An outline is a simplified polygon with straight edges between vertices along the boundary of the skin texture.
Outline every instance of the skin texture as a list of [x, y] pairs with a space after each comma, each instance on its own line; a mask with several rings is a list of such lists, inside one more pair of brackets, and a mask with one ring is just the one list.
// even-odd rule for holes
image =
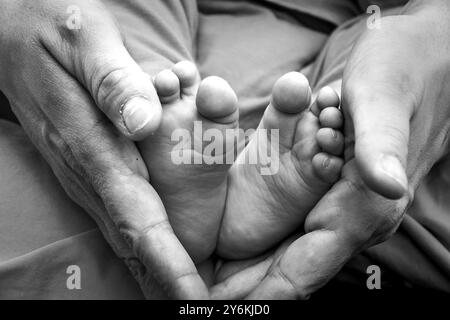
[[[268, 250], [303, 225], [305, 217], [314, 206], [339, 178], [343, 164], [342, 156], [344, 141], [343, 135], [339, 130], [342, 124], [338, 107], [340, 102], [336, 93], [330, 87], [321, 90], [313, 108], [309, 109], [311, 102], [311, 91], [308, 81], [301, 73], [290, 72], [280, 78], [274, 86], [271, 102], [264, 114], [258, 129], [262, 134], [255, 134], [230, 170], [227, 199], [217, 251], [221, 258], [238, 259], [254, 257]], [[265, 161], [250, 162], [251, 155], [266, 154], [275, 143], [279, 143], [279, 150], [271, 153], [271, 158], [273, 169], [272, 175], [262, 175]], [[319, 119], [326, 120], [321, 111], [334, 109], [333, 116], [328, 116], [328, 120], [334, 120], [336, 128], [325, 127]], [[268, 139], [266, 142], [263, 137], [272, 135], [274, 129], [278, 130], [279, 140]], [[328, 104], [319, 103], [326, 100]]]
[[[342, 88], [343, 109], [346, 122], [346, 162], [341, 179], [322, 199], [308, 216], [305, 225], [306, 234], [288, 240], [274, 253], [258, 260], [236, 263], [224, 264], [217, 276], [222, 282], [212, 289], [212, 296], [216, 298], [287, 299], [305, 299], [329, 281], [352, 256], [369, 247], [386, 240], [394, 233], [411, 201], [415, 189], [429, 170], [449, 149], [450, 105], [450, 36], [450, 4], [445, 1], [412, 1], [404, 10], [405, 15], [382, 18], [380, 30], [366, 31], [355, 46], [344, 73]], [[407, 189], [386, 177], [380, 176], [376, 170], [381, 154], [388, 154], [398, 159], [400, 166], [394, 167], [397, 177], [405, 175], [409, 183]], [[399, 200], [390, 200], [377, 194], [373, 190], [389, 196]]]
[[[148, 173], [139, 153], [131, 139], [139, 139], [154, 131], [159, 124], [161, 116], [161, 106], [150, 79], [132, 59], [125, 48], [118, 29], [100, 2], [96, 1], [78, 0], [76, 4], [83, 15], [81, 29], [68, 29], [66, 22], [69, 16], [67, 10], [75, 1], [13, 1], [1, 0], [0, 5], [0, 42], [0, 89], [7, 97], [15, 114], [30, 138], [48, 162], [68, 194], [92, 216], [115, 251], [126, 262], [147, 296], [153, 296], [150, 288], [155, 287], [154, 280], [173, 298], [207, 298], [207, 290], [192, 261], [174, 234], [161, 201], [148, 182]], [[134, 115], [128, 107], [138, 104], [142, 111], [135, 112], [139, 117], [148, 119], [146, 124], [139, 123], [139, 130], [131, 133], [129, 124], [137, 124], [126, 117]], [[152, 270], [153, 278], [147, 270]]]
[[[127, 53], [113, 23], [105, 18], [106, 9], [87, 1], [77, 1], [92, 18], [84, 22], [82, 32], [73, 33], [64, 28], [67, 7], [73, 3], [42, 1], [14, 1], [0, 0], [0, 30], [0, 88], [12, 103], [15, 113], [35, 144], [50, 164], [68, 193], [91, 214], [117, 252], [127, 262], [145, 290], [153, 280], [145, 270], [152, 267], [165, 288], [176, 298], [205, 297], [207, 293], [190, 259], [174, 237], [161, 204], [146, 180], [147, 173], [133, 144], [118, 134], [108, 120], [97, 109], [97, 104], [124, 136], [137, 139], [154, 130], [156, 121], [144, 126], [141, 134], [130, 135], [117, 111], [128, 98], [144, 90], [157, 114], [159, 104], [151, 86], [139, 87], [142, 78], [134, 82], [136, 68]], [[350, 139], [347, 151], [347, 162], [342, 179], [323, 199], [309, 215], [306, 223], [308, 235], [288, 240], [272, 254], [252, 260], [225, 264], [218, 274], [219, 285], [211, 289], [212, 297], [305, 298], [322, 286], [355, 254], [367, 247], [388, 238], [396, 228], [411, 199], [404, 185], [391, 184], [387, 189], [375, 179], [377, 175], [368, 169], [373, 155], [365, 161], [361, 133], [367, 131], [366, 137], [382, 132], [384, 121], [381, 116], [395, 115], [390, 121], [402, 121], [400, 136], [390, 133], [376, 137], [400, 147], [377, 150], [377, 154], [396, 151], [395, 155], [407, 172], [410, 190], [414, 189], [432, 165], [447, 151], [449, 116], [449, 27], [450, 5], [447, 0], [431, 1], [414, 1], [404, 12], [410, 16], [385, 19], [389, 26], [376, 32], [382, 38], [367, 32], [360, 39], [348, 64], [343, 87], [344, 109], [347, 123], [360, 122], [364, 110], [376, 110], [385, 102], [394, 107], [388, 112], [370, 113], [373, 126], [363, 122], [357, 128], [347, 127], [349, 136], [355, 138], [356, 148], [354, 153]], [[412, 28], [422, 38], [420, 49], [401, 27], [405, 18]], [[397, 79], [409, 79], [413, 94], [395, 95], [391, 92], [404, 93], [404, 82]], [[387, 200], [371, 191], [370, 187], [393, 198], [404, 197], [396, 201]], [[402, 43], [402, 59], [398, 59], [398, 52], [391, 49]], [[364, 92], [377, 92], [377, 97], [358, 94]], [[387, 67], [381, 70], [372, 68], [374, 64]], [[101, 52], [100, 57], [93, 57], [90, 52]], [[382, 86], [386, 79], [393, 79], [388, 85]], [[362, 213], [353, 208], [367, 207]], [[110, 52], [122, 53], [111, 58]], [[388, 101], [380, 102], [383, 97], [389, 97]], [[101, 18], [96, 18], [95, 13], [101, 13]], [[118, 91], [109, 95], [107, 90]]]
[[[236, 95], [226, 81], [218, 77], [209, 77], [200, 82], [200, 77], [194, 63], [184, 61], [176, 64], [171, 70], [162, 71], [155, 77], [155, 85], [164, 109], [162, 124], [155, 134], [139, 143], [139, 147], [148, 168], [151, 181], [163, 201], [172, 226], [177, 236], [195, 263], [201, 263], [210, 257], [215, 249], [227, 193], [227, 175], [231, 164], [226, 162], [228, 154], [235, 155], [225, 148], [213, 156], [222, 163], [207, 163], [209, 154], [205, 151], [209, 143], [202, 143], [199, 134], [195, 132], [195, 121], [204, 133], [214, 129], [226, 138], [226, 130], [233, 130], [237, 128], [239, 116]], [[186, 164], [175, 164], [171, 157], [177, 149], [191, 160]], [[187, 140], [182, 139], [178, 140], [179, 136], [172, 136], [176, 131], [184, 128]], [[194, 157], [204, 156], [198, 163], [194, 163]], [[229, 146], [224, 137], [223, 144]]]

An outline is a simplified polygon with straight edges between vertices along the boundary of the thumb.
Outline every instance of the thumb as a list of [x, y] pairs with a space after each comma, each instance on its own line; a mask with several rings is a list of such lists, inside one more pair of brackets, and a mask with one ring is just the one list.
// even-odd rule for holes
[[291, 244], [284, 254], [274, 262], [270, 269], [259, 285], [245, 298], [251, 300], [289, 300], [296, 299], [305, 300], [309, 299], [310, 295], [323, 286], [334, 276], [351, 256], [351, 252], [350, 247], [342, 245], [336, 233], [324, 229], [311, 232], [301, 237]]
[[343, 84], [343, 107], [346, 114], [346, 132], [354, 133], [355, 157], [361, 175], [366, 184], [374, 191], [390, 199], [398, 199], [404, 196], [408, 191], [408, 180], [405, 170], [407, 161], [410, 126], [410, 121], [413, 111], [413, 101], [402, 92], [401, 84], [394, 81], [379, 80], [371, 77], [370, 82], [365, 79], [358, 78]]
[[113, 123], [122, 134], [134, 140], [141, 140], [157, 129], [161, 120], [162, 109], [150, 76], [144, 73], [125, 48], [124, 43], [118, 28], [101, 3], [95, 2], [82, 2], [79, 11], [82, 19], [78, 29], [64, 28], [55, 29], [57, 40], [45, 45], [51, 53], [89, 92], [96, 104]]

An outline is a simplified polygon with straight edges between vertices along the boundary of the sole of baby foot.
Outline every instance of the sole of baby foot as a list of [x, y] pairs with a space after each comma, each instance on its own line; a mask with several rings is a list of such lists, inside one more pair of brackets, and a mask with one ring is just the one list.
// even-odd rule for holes
[[220, 160], [227, 156], [226, 150], [215, 150], [212, 155], [205, 153], [205, 136], [210, 132], [221, 134], [228, 130], [237, 128], [238, 120], [237, 98], [234, 92], [225, 80], [217, 77], [210, 77], [201, 81], [196, 66], [188, 61], [176, 64], [171, 70], [166, 70], [155, 76], [155, 86], [163, 107], [161, 126], [155, 134], [139, 144], [140, 149], [149, 172], [150, 182], [163, 200], [171, 225], [183, 245], [196, 263], [203, 261], [211, 255], [215, 248], [225, 203], [228, 171], [231, 165]]
[[[267, 109], [255, 134], [230, 171], [228, 197], [217, 250], [220, 256], [231, 259], [239, 259], [252, 257], [269, 249], [301, 227], [308, 213], [339, 177], [343, 163], [341, 156], [344, 145], [344, 139], [340, 130], [343, 124], [342, 116], [338, 108], [340, 100], [336, 93], [331, 88], [325, 88], [320, 91], [317, 99], [310, 109], [311, 91], [308, 81], [302, 74], [294, 72], [282, 77], [274, 86], [271, 102]], [[259, 160], [251, 163], [251, 159]]]

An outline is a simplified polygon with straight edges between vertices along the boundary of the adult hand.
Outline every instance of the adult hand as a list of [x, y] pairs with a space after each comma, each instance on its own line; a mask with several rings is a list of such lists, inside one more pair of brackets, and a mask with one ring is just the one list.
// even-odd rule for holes
[[207, 296], [207, 291], [193, 263], [175, 236], [170, 226], [163, 206], [158, 196], [148, 182], [148, 173], [136, 147], [130, 139], [136, 140], [146, 136], [158, 127], [161, 116], [161, 107], [149, 76], [144, 73], [128, 54], [118, 30], [100, 1], [78, 0], [65, 1], [39, 0], [0, 0], [0, 89], [8, 98], [15, 114], [34, 143], [49, 163], [68, 194], [91, 214], [118, 255], [123, 258], [139, 281], [147, 296], [152, 296], [155, 278], [175, 298], [201, 298]]
[[[366, 31], [355, 45], [344, 74], [342, 90], [346, 127], [346, 162], [341, 179], [322, 199], [308, 216], [305, 225], [306, 234], [280, 248], [277, 254], [253, 263], [236, 265], [223, 276], [224, 281], [212, 290], [214, 297], [243, 297], [268, 299], [305, 298], [327, 283], [343, 266], [350, 258], [369, 247], [386, 240], [396, 231], [411, 201], [414, 190], [433, 165], [449, 151], [450, 117], [450, 2], [442, 0], [430, 1], [412, 1], [404, 10], [404, 15], [382, 18], [381, 29]], [[395, 200], [390, 200], [380, 194]]]

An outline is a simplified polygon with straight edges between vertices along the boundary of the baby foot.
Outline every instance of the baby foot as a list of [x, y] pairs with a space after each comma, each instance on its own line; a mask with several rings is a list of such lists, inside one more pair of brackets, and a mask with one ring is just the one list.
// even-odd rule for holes
[[139, 144], [142, 155], [149, 171], [151, 183], [162, 199], [174, 231], [195, 262], [200, 262], [209, 257], [215, 249], [226, 198], [227, 176], [230, 165], [225, 161], [220, 161], [227, 157], [226, 149], [217, 148], [212, 158], [203, 155], [204, 137], [209, 129], [221, 133], [229, 129], [235, 129], [238, 124], [237, 98], [234, 92], [225, 80], [217, 77], [209, 77], [201, 82], [196, 66], [189, 62], [180, 62], [170, 70], [163, 71], [155, 77], [155, 86], [163, 107], [163, 114], [160, 127], [155, 134]]
[[[340, 157], [344, 147], [344, 138], [339, 130], [343, 124], [343, 118], [338, 108], [340, 101], [338, 96], [330, 87], [325, 87], [319, 92], [317, 100], [310, 109], [311, 91], [307, 79], [300, 73], [293, 72], [285, 75], [274, 86], [271, 103], [266, 110], [259, 127], [248, 145], [230, 170], [228, 194], [225, 213], [218, 244], [218, 252], [222, 257], [236, 259], [247, 258], [267, 250], [300, 227], [309, 212], [340, 176], [343, 161]], [[267, 152], [268, 148], [272, 150], [269, 157]], [[258, 155], [256, 162], [250, 162]]]

